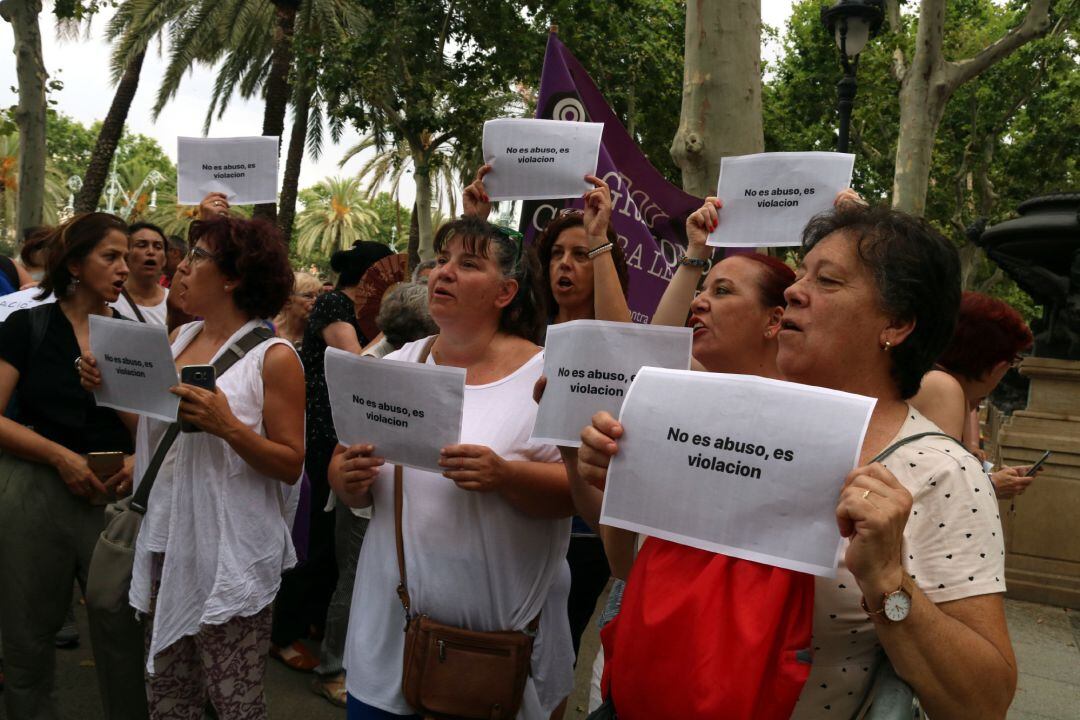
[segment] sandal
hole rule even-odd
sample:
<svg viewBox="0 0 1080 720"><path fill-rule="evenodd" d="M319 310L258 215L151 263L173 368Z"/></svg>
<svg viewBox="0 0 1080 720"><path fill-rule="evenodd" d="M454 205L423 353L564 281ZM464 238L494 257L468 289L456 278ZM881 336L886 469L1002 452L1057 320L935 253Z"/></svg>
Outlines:
<svg viewBox="0 0 1080 720"><path fill-rule="evenodd" d="M303 672L309 672L319 665L319 660L301 642L297 641L292 644L283 648L271 644L270 655L291 669Z"/></svg>
<svg viewBox="0 0 1080 720"><path fill-rule="evenodd" d="M311 690L316 694L324 698L334 705L343 708L347 707L347 691L345 685L345 675L341 674L325 680L317 677L311 682Z"/></svg>

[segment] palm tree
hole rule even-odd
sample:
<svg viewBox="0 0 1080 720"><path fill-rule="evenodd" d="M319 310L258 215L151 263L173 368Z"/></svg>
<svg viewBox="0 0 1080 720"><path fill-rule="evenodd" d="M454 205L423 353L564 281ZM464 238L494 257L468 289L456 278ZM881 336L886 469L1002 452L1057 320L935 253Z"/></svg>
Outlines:
<svg viewBox="0 0 1080 720"><path fill-rule="evenodd" d="M297 254L301 256L316 254L328 256L337 250L350 247L358 240L376 240L378 215L367 206L358 178L327 178L303 194L306 207L297 216Z"/></svg>
<svg viewBox="0 0 1080 720"><path fill-rule="evenodd" d="M106 26L106 39L114 45L111 61L111 72L116 88L109 110L103 122L90 160L83 177L83 185L75 200L75 212L88 212L96 208L107 179L113 157L124 130L126 119L137 90L147 47L152 38L160 35L168 23L174 20L187 3L180 0L124 0Z"/></svg>
<svg viewBox="0 0 1080 720"><path fill-rule="evenodd" d="M220 65L204 124L204 132L208 132L211 121L224 113L234 93L247 100L260 94L265 100L262 134L283 137L286 106L292 100L295 120L292 134L298 149L288 155L281 199L285 216L284 233L290 233L305 136L308 148L316 155L320 147L325 100L315 92L310 60L321 52L322 43L341 39L364 18L363 10L350 0L199 0L192 2L170 23L170 57L154 108L155 118L175 95L184 76L194 64ZM305 60L297 68L297 87L290 86L294 44L302 50ZM275 219L275 205L257 206L255 216ZM331 127L336 137L340 132L341 122Z"/></svg>
<svg viewBox="0 0 1080 720"><path fill-rule="evenodd" d="M0 135L0 236L17 242L17 204L19 192L19 136L16 130L5 135ZM57 224L60 209L67 203L67 193L62 176L46 158L45 185L45 201L42 206L42 222L47 225Z"/></svg>

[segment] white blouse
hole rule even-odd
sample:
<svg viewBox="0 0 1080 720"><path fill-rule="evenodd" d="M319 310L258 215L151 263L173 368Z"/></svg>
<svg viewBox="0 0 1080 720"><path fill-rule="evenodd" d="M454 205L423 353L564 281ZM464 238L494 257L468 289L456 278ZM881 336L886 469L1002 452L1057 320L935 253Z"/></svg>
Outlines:
<svg viewBox="0 0 1080 720"><path fill-rule="evenodd" d="M273 478L261 474L245 462L224 440L205 432L180 433L156 479L137 541L129 603L143 614L150 611L151 582L157 577L153 563L155 553L164 555L153 619L152 639L146 669L152 673L155 656L181 638L195 634L204 625L222 624L233 618L252 616L272 603L280 585L280 574L297 562L290 535L289 505L295 510L295 492ZM272 345L292 345L276 337L255 347L216 380L228 400L233 414L245 425L262 436L264 394L262 372L265 354ZM135 476L139 480L168 424L142 417L137 430ZM202 330L202 321L183 326L171 348L177 357ZM214 360L229 346L261 322L253 320L240 329L221 347Z"/></svg>

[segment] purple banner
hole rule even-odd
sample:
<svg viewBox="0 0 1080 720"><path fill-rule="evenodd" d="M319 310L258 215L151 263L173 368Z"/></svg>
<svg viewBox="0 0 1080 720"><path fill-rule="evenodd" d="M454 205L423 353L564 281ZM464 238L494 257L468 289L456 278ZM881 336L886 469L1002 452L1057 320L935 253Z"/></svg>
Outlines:
<svg viewBox="0 0 1080 720"><path fill-rule="evenodd" d="M553 32L549 37L543 67L536 114L537 118L604 123L597 173L611 187L613 203L612 225L626 255L630 277L629 303L635 321L647 323L655 310L677 263L684 253L686 244L685 223L688 216L702 205L703 200L688 194L671 184L652 166L625 129L585 70ZM564 205L581 206L581 201L526 201L522 215L522 230L530 241Z"/></svg>

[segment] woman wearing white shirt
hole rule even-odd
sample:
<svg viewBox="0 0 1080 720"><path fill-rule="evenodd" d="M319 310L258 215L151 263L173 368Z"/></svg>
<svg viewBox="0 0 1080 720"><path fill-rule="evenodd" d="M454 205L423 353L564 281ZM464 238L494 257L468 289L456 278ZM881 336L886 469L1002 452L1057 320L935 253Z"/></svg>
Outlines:
<svg viewBox="0 0 1080 720"><path fill-rule="evenodd" d="M442 475L410 469L404 471L403 531L408 584L414 610L440 622L479 631L524 630L538 614L565 559L572 508L566 476L555 447L528 441L536 410L530 390L542 371L542 351L536 344L544 320L537 260L520 236L471 217L445 224L434 237L438 261L428 280L430 312L439 327L426 362L467 369L461 444L444 448L440 464L447 469ZM330 470L331 486L352 507L375 506L359 562L346 653L349 720L413 716L400 688L403 652L402 609L395 591L399 580L396 559L392 469L372 445L338 446ZM567 623L565 614L542 616L519 718L545 719L553 709L538 698L536 685L544 674L572 673L571 667L548 667L544 637L553 622ZM426 340L407 345L387 358L417 361L430 342Z"/></svg>
<svg viewBox="0 0 1080 720"><path fill-rule="evenodd" d="M262 684L270 638L271 607L283 571L295 563L281 484L292 485L301 476L304 454L304 388L302 367L289 342L275 337L253 348L217 380L215 392L184 384L172 390L181 397L180 419L193 423L201 432L180 434L155 481L137 543L130 602L139 611L148 615L147 691L151 718L199 717L208 698L222 720L266 718ZM294 281L280 233L264 222L221 217L192 227L192 250L178 268L173 287L185 311L205 319L179 328L172 345L177 367L212 363L224 350L282 308ZM136 440L136 477L140 477L167 425L142 418Z"/></svg>
<svg viewBox="0 0 1080 720"><path fill-rule="evenodd" d="M158 226L145 222L138 222L129 227L130 240L129 265L131 270L120 297L113 305L124 317L146 323L166 325L168 289L159 284L166 261L167 242L163 232Z"/></svg>

